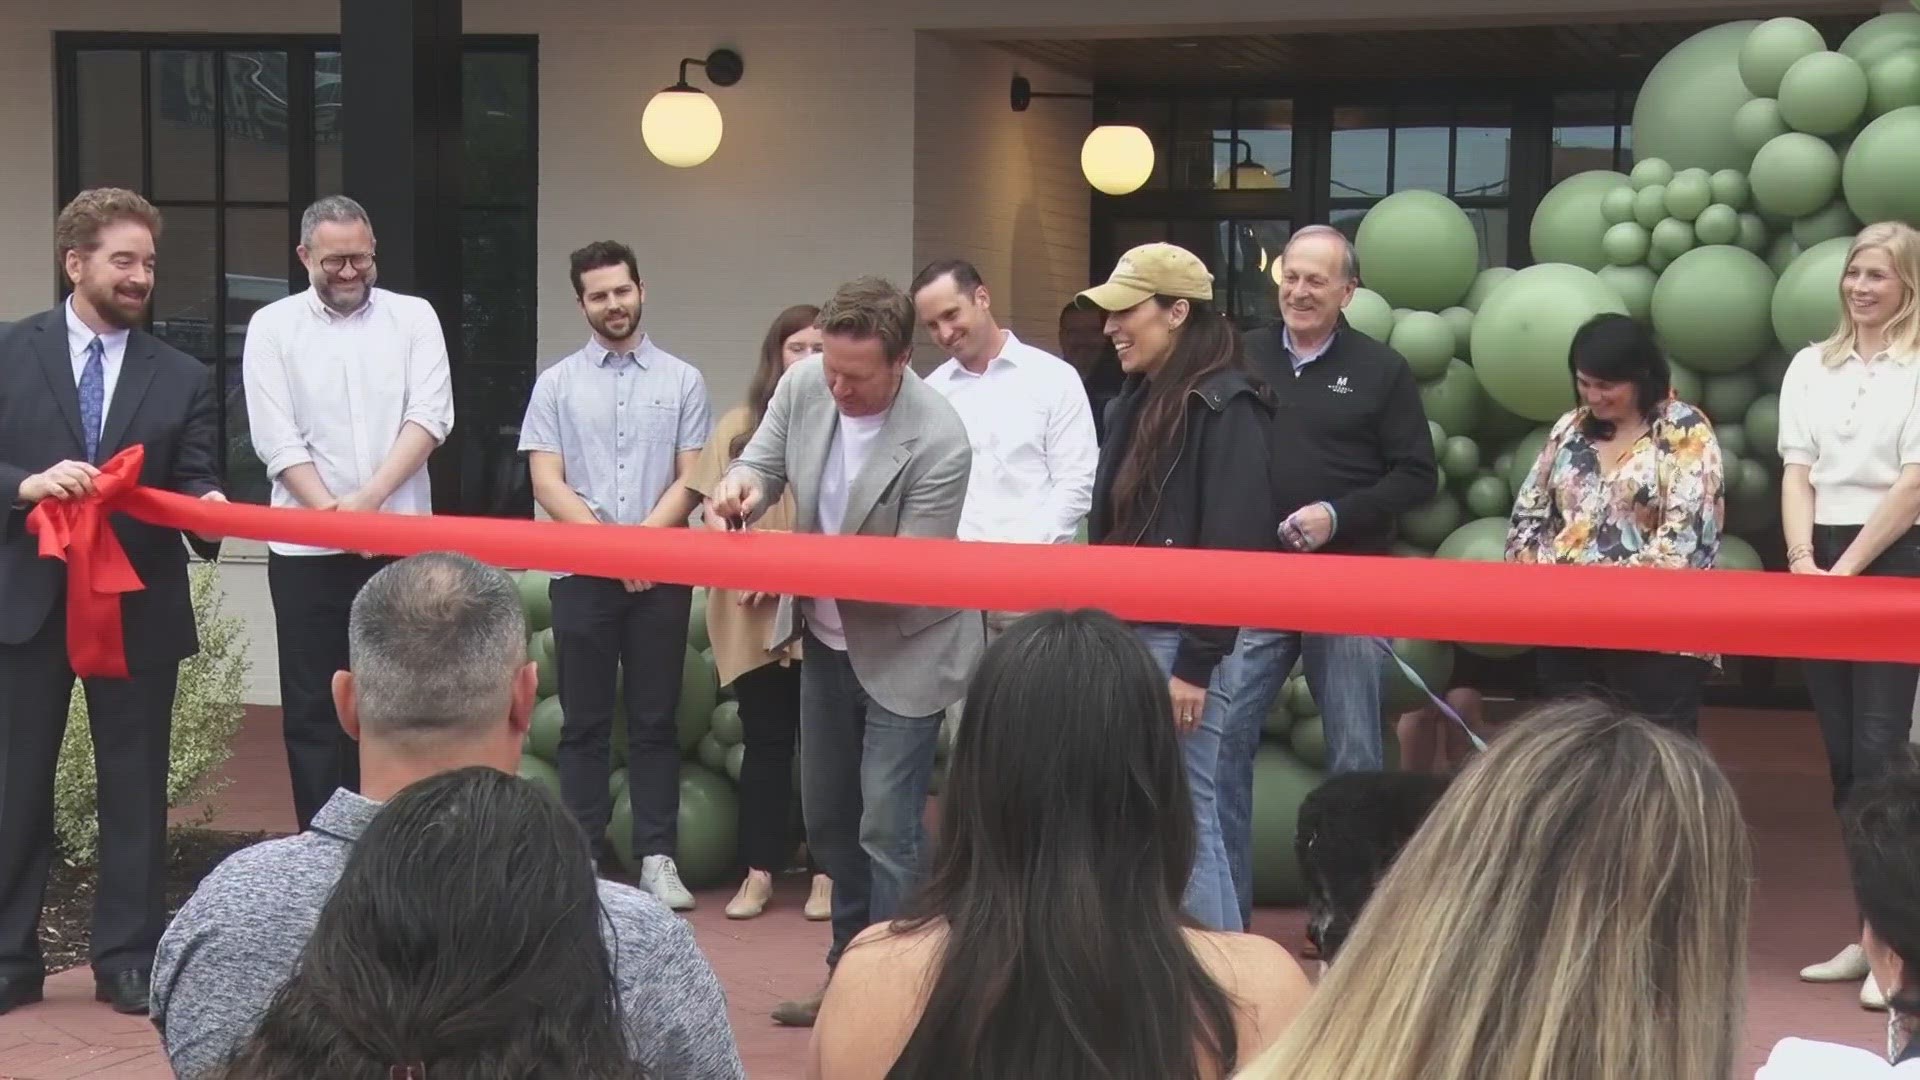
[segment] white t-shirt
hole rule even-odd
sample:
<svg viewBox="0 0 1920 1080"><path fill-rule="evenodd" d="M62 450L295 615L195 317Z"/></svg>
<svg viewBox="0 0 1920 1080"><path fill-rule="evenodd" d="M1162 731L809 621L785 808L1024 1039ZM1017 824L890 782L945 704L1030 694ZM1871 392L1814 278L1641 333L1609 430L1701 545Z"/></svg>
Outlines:
<svg viewBox="0 0 1920 1080"><path fill-rule="evenodd" d="M1892 1066L1882 1057L1870 1051L1848 1046L1789 1037L1777 1044L1768 1060L1755 1074L1755 1080L1913 1080L1920 1077L1920 1059Z"/></svg>
<svg viewBox="0 0 1920 1080"><path fill-rule="evenodd" d="M839 414L829 458L822 476L818 507L820 531L824 534L842 533L850 490L868 460L889 415L884 412L873 416L855 417ZM830 598L813 598L808 601L808 626L815 637L829 648L844 652L847 647L843 624L836 602Z"/></svg>
<svg viewBox="0 0 1920 1080"><path fill-rule="evenodd" d="M1862 525L1868 520L1905 465L1920 463L1920 357L1897 358L1883 352L1869 363L1855 354L1836 368L1823 365L1818 347L1807 347L1795 355L1784 378L1779 401L1778 451L1783 463L1808 466L1814 494L1814 522L1821 525Z"/></svg>

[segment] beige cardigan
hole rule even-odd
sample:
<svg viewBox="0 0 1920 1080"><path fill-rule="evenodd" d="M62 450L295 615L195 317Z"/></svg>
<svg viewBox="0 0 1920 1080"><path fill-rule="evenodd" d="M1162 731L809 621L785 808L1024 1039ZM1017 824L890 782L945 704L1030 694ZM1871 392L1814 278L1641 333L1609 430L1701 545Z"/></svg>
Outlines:
<svg viewBox="0 0 1920 1080"><path fill-rule="evenodd" d="M765 646L772 631L777 603L770 597L750 606L741 604L739 591L708 589L706 620L720 684L725 687L742 675L773 662L787 664L800 660L801 647L797 640L778 652L769 652ZM709 497L734 459L729 450L734 439L751 428L754 417L745 405L726 413L715 427L685 485L704 498ZM752 526L758 531L792 532L795 512L793 497L790 490Z"/></svg>

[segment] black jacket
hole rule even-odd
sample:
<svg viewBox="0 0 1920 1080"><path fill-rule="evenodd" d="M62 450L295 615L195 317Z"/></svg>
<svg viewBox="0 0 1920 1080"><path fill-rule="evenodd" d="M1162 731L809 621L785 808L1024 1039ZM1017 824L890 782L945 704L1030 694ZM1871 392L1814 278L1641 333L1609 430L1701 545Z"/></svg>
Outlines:
<svg viewBox="0 0 1920 1080"><path fill-rule="evenodd" d="M1249 332L1244 339L1247 357L1278 400L1271 474L1274 510L1281 520L1298 509L1324 500L1334 506L1336 534L1322 552L1377 555L1391 549L1400 515L1428 503L1436 493L1438 476L1431 436L1417 382L1405 360L1394 349L1352 328L1342 316L1329 350L1295 374L1285 351L1280 324Z"/></svg>
<svg viewBox="0 0 1920 1080"><path fill-rule="evenodd" d="M1089 538L1092 543L1144 547L1269 551L1277 549L1277 523L1270 499L1255 496L1269 490L1270 435L1275 415L1270 393L1256 381L1237 371L1222 371L1208 378L1189 396L1183 438L1175 456L1162 468L1164 477L1146 523L1120 534L1114 521L1113 484L1131 438L1135 416L1147 393L1144 379L1131 378L1108 408L1089 517ZM1194 685L1206 687L1213 670L1234 648L1238 628L1183 625L1179 651L1172 674Z"/></svg>

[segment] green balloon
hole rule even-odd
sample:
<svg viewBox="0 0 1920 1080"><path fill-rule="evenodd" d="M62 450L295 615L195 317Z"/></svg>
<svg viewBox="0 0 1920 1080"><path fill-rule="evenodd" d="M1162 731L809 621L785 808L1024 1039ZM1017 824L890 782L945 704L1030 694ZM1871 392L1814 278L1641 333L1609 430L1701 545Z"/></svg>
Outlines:
<svg viewBox="0 0 1920 1080"><path fill-rule="evenodd" d="M722 745L729 746L738 745L744 742L744 729L737 701L723 701L715 708L711 720L711 733Z"/></svg>
<svg viewBox="0 0 1920 1080"><path fill-rule="evenodd" d="M710 728L712 717L718 703L718 682L711 653L696 651L689 647L685 652L680 699L676 713L679 745L683 753L692 751Z"/></svg>
<svg viewBox="0 0 1920 1080"><path fill-rule="evenodd" d="M1635 319L1644 323L1650 319L1652 295L1658 279L1656 273L1646 265L1633 266L1607 266L1597 272L1597 276L1619 296L1629 314Z"/></svg>
<svg viewBox="0 0 1920 1080"><path fill-rule="evenodd" d="M1391 642L1392 651L1396 657L1414 670L1426 687L1436 693L1444 694L1452 675L1455 658L1453 645L1445 642L1400 638ZM1428 704L1427 695L1405 675L1398 664L1388 662L1383 664L1384 674L1382 689L1384 711L1392 716Z"/></svg>
<svg viewBox="0 0 1920 1080"><path fill-rule="evenodd" d="M688 645L700 652L711 647L706 615L709 589L698 587L693 590L689 621Z"/></svg>
<svg viewBox="0 0 1920 1080"><path fill-rule="evenodd" d="M1740 215L1734 208L1724 203L1715 203L1702 212L1694 222L1695 235L1703 246L1735 244L1740 236Z"/></svg>
<svg viewBox="0 0 1920 1080"><path fill-rule="evenodd" d="M1451 492L1442 487L1433 498L1421 506L1402 514L1399 523L1402 536L1415 545L1430 548L1436 547L1458 527L1463 518L1462 507Z"/></svg>
<svg viewBox="0 0 1920 1080"><path fill-rule="evenodd" d="M1299 905L1307 896L1297 856L1296 837L1300 804L1323 782L1323 775L1277 745L1261 746L1254 759L1252 834L1254 899L1262 905Z"/></svg>
<svg viewBox="0 0 1920 1080"><path fill-rule="evenodd" d="M1389 345L1405 359L1417 379L1426 380L1442 377L1455 354L1455 340L1452 328L1440 314L1424 311L1414 311L1396 324L1389 337Z"/></svg>
<svg viewBox="0 0 1920 1080"><path fill-rule="evenodd" d="M1490 466L1490 473L1504 481L1510 474L1515 457L1514 447L1509 446L1496 454Z"/></svg>
<svg viewBox="0 0 1920 1080"><path fill-rule="evenodd" d="M1763 569L1763 563L1757 551L1746 541L1734 535L1722 535L1715 565L1715 569L1758 571Z"/></svg>
<svg viewBox="0 0 1920 1080"><path fill-rule="evenodd" d="M1487 395L1509 411L1536 421L1556 420L1573 402L1566 364L1573 333L1594 316L1604 312L1628 313L1625 305L1613 289L1592 272L1565 264L1544 263L1525 268L1494 291L1476 317L1473 338L1474 369Z"/></svg>
<svg viewBox="0 0 1920 1080"><path fill-rule="evenodd" d="M1673 257L1656 248L1650 250L1647 262L1647 266L1657 274L1663 272L1673 262Z"/></svg>
<svg viewBox="0 0 1920 1080"><path fill-rule="evenodd" d="M1868 111L1871 116L1877 117L1900 108L1920 105L1920 46L1887 55L1876 62L1868 71L1869 96Z"/></svg>
<svg viewBox="0 0 1920 1080"><path fill-rule="evenodd" d="M1760 98L1771 98L1778 95L1784 75L1798 59L1827 49L1826 43L1820 31L1806 20L1790 17L1780 17L1767 20L1754 28L1743 43L1739 54L1738 67L1743 82L1750 93Z"/></svg>
<svg viewBox="0 0 1920 1080"><path fill-rule="evenodd" d="M1436 551L1437 558L1495 562L1504 561L1509 521L1506 516L1491 516L1466 523L1446 538ZM1529 647L1499 644L1463 643L1459 647L1473 653L1494 658L1515 656L1527 651Z"/></svg>
<svg viewBox="0 0 1920 1080"><path fill-rule="evenodd" d="M1766 499L1771 492L1771 478L1765 466L1750 458L1741 460L1736 474L1729 478L1729 497L1741 502L1754 502Z"/></svg>
<svg viewBox="0 0 1920 1080"><path fill-rule="evenodd" d="M1838 51L1869 69L1885 57L1910 48L1920 47L1920 13L1893 12L1882 14L1863 23L1844 39Z"/></svg>
<svg viewBox="0 0 1920 1080"><path fill-rule="evenodd" d="M1741 212L1738 221L1739 231L1737 241L1738 246L1758 254L1765 254L1769 241L1769 229L1761 217L1757 214L1749 212Z"/></svg>
<svg viewBox="0 0 1920 1080"><path fill-rule="evenodd" d="M559 697L548 697L539 701L531 715L528 733L524 745L525 751L549 763L557 762L557 750L560 742L564 724L564 716Z"/></svg>
<svg viewBox="0 0 1920 1080"><path fill-rule="evenodd" d="M1600 240L1609 224L1602 210L1602 202L1613 192L1629 185L1629 179L1618 171L1594 170L1575 174L1555 185L1541 200L1535 211L1529 230L1530 249L1536 262L1564 262L1594 270L1608 263Z"/></svg>
<svg viewBox="0 0 1920 1080"><path fill-rule="evenodd" d="M1450 475L1465 478L1474 476L1479 471L1481 455L1479 445L1471 439L1464 436L1451 436L1443 449L1440 464Z"/></svg>
<svg viewBox="0 0 1920 1080"><path fill-rule="evenodd" d="M723 770L728 746L716 739L711 732L702 736L696 746L695 757L703 766L716 772Z"/></svg>
<svg viewBox="0 0 1920 1080"><path fill-rule="evenodd" d="M1651 233L1650 252L1656 252L1669 260L1675 260L1697 246L1697 238L1691 223L1670 216L1657 224Z"/></svg>
<svg viewBox="0 0 1920 1080"><path fill-rule="evenodd" d="M1448 435L1442 426L1436 421L1429 419L1428 424L1434 457L1437 462L1443 453Z"/></svg>
<svg viewBox="0 0 1920 1080"><path fill-rule="evenodd" d="M1822 51L1807 55L1794 62L1783 78L1778 97L1782 118L1793 130L1821 136L1835 136L1847 131L1859 121L1866 109L1869 89L1866 71L1853 59L1838 52Z"/></svg>
<svg viewBox="0 0 1920 1080"><path fill-rule="evenodd" d="M1749 155L1754 154L1769 141L1789 132L1790 128L1781 117L1778 102L1770 97L1753 99L1740 107L1732 120L1735 142Z"/></svg>
<svg viewBox="0 0 1920 1080"><path fill-rule="evenodd" d="M1698 167L1710 170L1747 167L1752 154L1742 150L1733 136L1732 121L1739 108L1754 97L1743 82L1739 64L1740 52L1759 22L1748 20L1724 23L1696 33L1668 52L1653 68L1638 93L1632 120L1635 158L1659 157L1677 169Z"/></svg>
<svg viewBox="0 0 1920 1080"><path fill-rule="evenodd" d="M1487 295L1499 284L1517 272L1514 268L1503 266L1494 266L1479 272L1461 305L1476 313Z"/></svg>
<svg viewBox="0 0 1920 1080"><path fill-rule="evenodd" d="M1743 427L1747 433L1750 447L1761 449L1768 458L1777 458L1779 397L1777 393L1767 393L1757 398L1749 407L1744 419Z"/></svg>
<svg viewBox="0 0 1920 1080"><path fill-rule="evenodd" d="M1920 104L1896 109L1870 122L1857 136L1847 154L1843 171L1842 187L1853 215L1864 221L1876 222L1895 220L1920 225L1920 138Z"/></svg>
<svg viewBox="0 0 1920 1080"><path fill-rule="evenodd" d="M1704 400L1705 390L1705 381L1700 375L1669 359L1669 383L1674 396L1684 402L1698 406Z"/></svg>
<svg viewBox="0 0 1920 1080"><path fill-rule="evenodd" d="M1383 343L1388 341L1395 325L1391 305L1376 292L1363 286L1355 289L1343 312L1348 324L1362 333Z"/></svg>
<svg viewBox="0 0 1920 1080"><path fill-rule="evenodd" d="M1797 219L1792 226L1792 236L1802 249L1810 248L1828 240L1839 238L1852 238L1860 227L1860 222L1845 201L1836 200L1816 213Z"/></svg>
<svg viewBox="0 0 1920 1080"><path fill-rule="evenodd" d="M549 589L552 578L551 574L537 570L527 570L516 574L516 582L530 632L536 633L551 627L551 604Z"/></svg>
<svg viewBox="0 0 1920 1080"><path fill-rule="evenodd" d="M1635 197L1634 220L1643 227L1650 230L1667 218L1665 203L1665 185L1655 185L1638 190Z"/></svg>
<svg viewBox="0 0 1920 1080"><path fill-rule="evenodd" d="M1446 309L1439 313L1454 335L1454 351L1449 355L1463 359L1470 359L1471 329L1475 313L1469 308L1462 306L1455 306Z"/></svg>
<svg viewBox="0 0 1920 1080"><path fill-rule="evenodd" d="M1771 342L1769 315L1776 277L1761 258L1736 246L1701 247L1680 256L1661 276L1652 301L1652 325L1674 360L1708 375L1739 370L1756 359Z"/></svg>
<svg viewBox="0 0 1920 1080"><path fill-rule="evenodd" d="M553 765L534 756L522 754L517 770L517 775L526 780L536 783L545 788L556 797L561 797L561 787L557 771Z"/></svg>
<svg viewBox="0 0 1920 1080"><path fill-rule="evenodd" d="M629 775L625 769L616 769L609 775L609 793L610 799L617 803L623 793L627 792L629 787Z"/></svg>
<svg viewBox="0 0 1920 1080"><path fill-rule="evenodd" d="M1420 392L1426 415L1438 423L1451 435L1472 435L1477 434L1485 395L1475 368L1455 358L1450 362L1443 377L1420 385ZM1480 320L1476 317L1476 328Z"/></svg>
<svg viewBox="0 0 1920 1080"><path fill-rule="evenodd" d="M1282 689L1288 713L1298 721L1321 715L1321 709L1313 699L1307 680L1303 676L1287 680ZM1296 721L1295 728L1299 727Z"/></svg>
<svg viewBox="0 0 1920 1080"><path fill-rule="evenodd" d="M1550 437L1552 425L1544 425L1525 435L1513 451L1510 468L1506 475L1509 485L1516 498L1538 463L1539 458Z"/></svg>
<svg viewBox="0 0 1920 1080"><path fill-rule="evenodd" d="M744 758L746 750L744 744L735 744L727 748L724 764L726 774L737 784L739 780L744 763Z"/></svg>
<svg viewBox="0 0 1920 1080"><path fill-rule="evenodd" d="M1713 200L1716 204L1723 204L1737 212L1747 207L1751 192L1746 175L1741 170L1725 169L1713 173L1710 179L1710 188Z"/></svg>
<svg viewBox="0 0 1920 1080"><path fill-rule="evenodd" d="M1633 220L1634 213L1635 191L1629 184L1607 188L1601 200L1601 215L1607 224L1616 224Z"/></svg>
<svg viewBox="0 0 1920 1080"><path fill-rule="evenodd" d="M1773 350L1766 354L1753 366L1764 387L1776 390L1783 384L1785 375L1792 362L1793 354L1784 350Z"/></svg>
<svg viewBox="0 0 1920 1080"><path fill-rule="evenodd" d="M1711 204L1713 198L1710 173L1706 169L1691 168L1679 171L1665 189L1664 200L1668 215L1690 223Z"/></svg>
<svg viewBox="0 0 1920 1080"><path fill-rule="evenodd" d="M1446 197L1426 190L1414 189L1393 193L1368 210L1357 232L1355 244L1360 264L1368 270L1368 285L1394 304L1433 312L1459 303L1467 294L1481 265L1478 235L1467 213Z"/></svg>
<svg viewBox="0 0 1920 1080"><path fill-rule="evenodd" d="M1636 221L1627 221L1610 227L1602 238L1602 247L1608 262L1615 267L1629 267L1643 264L1650 247L1650 233Z"/></svg>
<svg viewBox="0 0 1920 1080"><path fill-rule="evenodd" d="M1792 235L1788 233L1777 237L1771 244L1765 256L1768 266L1778 275L1784 275L1787 269L1803 250Z"/></svg>
<svg viewBox="0 0 1920 1080"><path fill-rule="evenodd" d="M1699 404L1710 420L1733 424L1744 418L1746 411L1762 392L1757 378L1750 370L1712 376L1707 377L1704 400ZM1722 438L1721 444L1723 451L1739 453L1741 449Z"/></svg>
<svg viewBox="0 0 1920 1080"><path fill-rule="evenodd" d="M1725 452L1737 455L1745 455L1749 453L1749 438L1743 426L1739 423L1728 423L1714 422L1714 430L1718 443ZM1728 376L1717 376L1716 379L1740 379L1747 373ZM1710 418L1728 415L1723 413L1711 413Z"/></svg>
<svg viewBox="0 0 1920 1080"><path fill-rule="evenodd" d="M1754 200L1761 209L1789 218L1797 218L1814 212L1829 203L1840 189L1842 170L1840 157L1831 145L1816 136L1798 132L1789 132L1769 141L1755 156L1749 175Z"/></svg>
<svg viewBox="0 0 1920 1080"><path fill-rule="evenodd" d="M1840 287L1852 241L1845 236L1822 242L1798 255L1780 276L1771 300L1771 323L1778 345L1791 353L1823 340L1835 330L1841 317Z"/></svg>
<svg viewBox="0 0 1920 1080"><path fill-rule="evenodd" d="M1674 176L1674 169L1669 163L1656 157L1643 157L1638 159L1629 176L1631 186L1637 191L1654 186L1664 187Z"/></svg>
<svg viewBox="0 0 1920 1080"><path fill-rule="evenodd" d="M1513 495L1505 478L1499 475L1484 474L1477 477L1468 487L1466 495L1467 511L1477 517L1498 517L1508 515L1512 509Z"/></svg>

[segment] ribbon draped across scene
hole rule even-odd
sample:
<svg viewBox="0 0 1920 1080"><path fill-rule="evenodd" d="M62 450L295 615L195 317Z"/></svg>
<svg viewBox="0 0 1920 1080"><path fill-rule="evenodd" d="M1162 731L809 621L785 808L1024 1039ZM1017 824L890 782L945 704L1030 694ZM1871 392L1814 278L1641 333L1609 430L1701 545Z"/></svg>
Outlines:
<svg viewBox="0 0 1920 1080"><path fill-rule="evenodd" d="M395 556L453 550L497 566L845 600L1011 611L1097 606L1122 619L1459 642L1920 663L1920 579L1805 576L1770 572L1530 565L1382 556L1317 555L745 532L289 509L211 502L136 485L142 449L132 446L106 464L91 498L41 502L28 518L43 555L68 561L69 649L78 675L125 675L118 598L142 587L106 521L112 512L202 535L278 541Z"/></svg>

